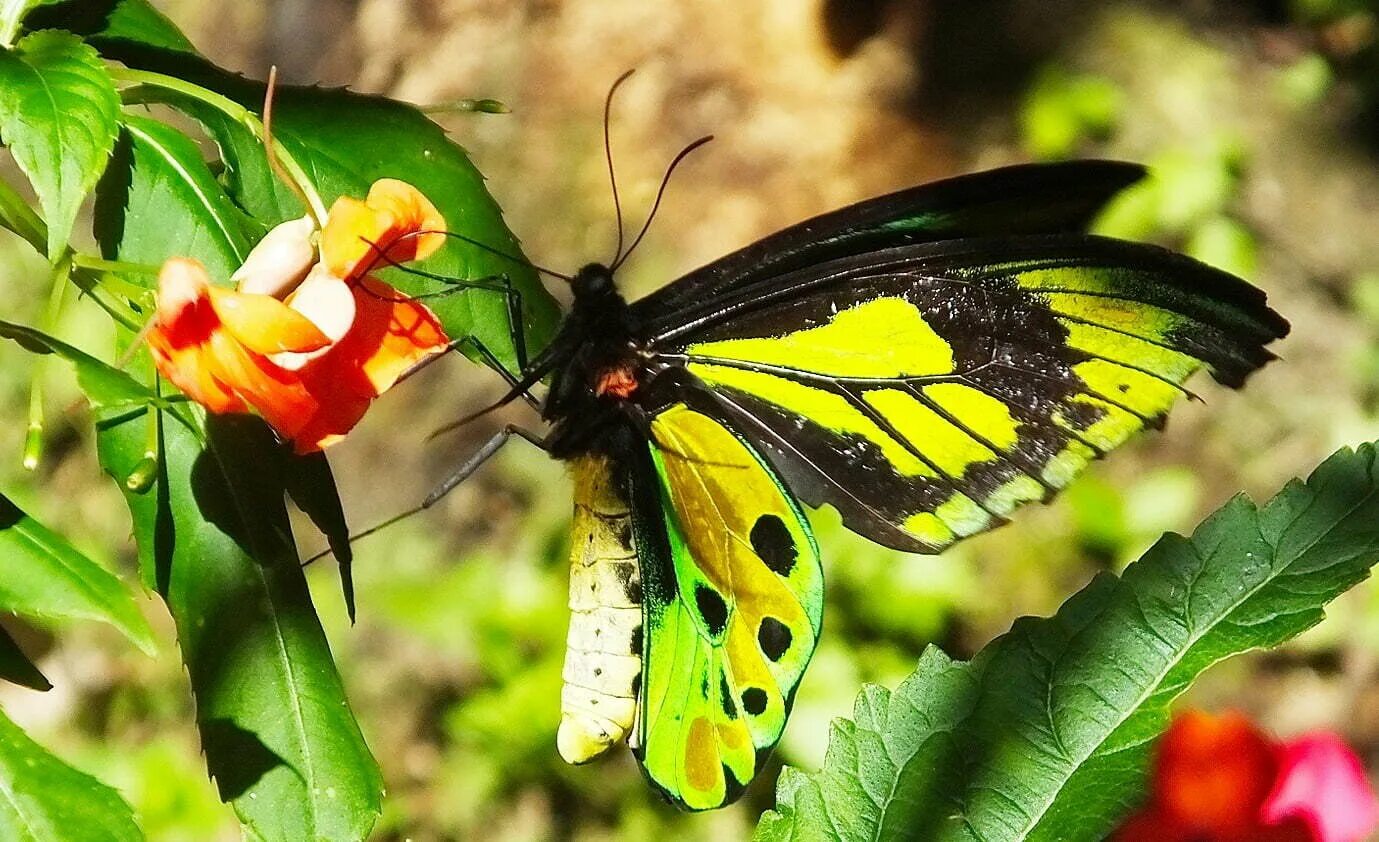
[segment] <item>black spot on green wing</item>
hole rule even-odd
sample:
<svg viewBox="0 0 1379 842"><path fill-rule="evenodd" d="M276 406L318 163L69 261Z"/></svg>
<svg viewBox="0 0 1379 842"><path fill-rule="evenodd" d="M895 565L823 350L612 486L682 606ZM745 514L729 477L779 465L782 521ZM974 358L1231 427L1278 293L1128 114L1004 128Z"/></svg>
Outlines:
<svg viewBox="0 0 1379 842"><path fill-rule="evenodd" d="M734 702L731 690L725 673L720 673L720 705L725 715L731 720L737 718L737 708Z"/></svg>
<svg viewBox="0 0 1379 842"><path fill-rule="evenodd" d="M772 571L783 577L788 577L793 569L798 557L798 551L793 538L783 521L775 514L766 514L759 517L753 526L749 537L753 550Z"/></svg>
<svg viewBox="0 0 1379 842"><path fill-rule="evenodd" d="M755 716L762 714L766 710L768 698L764 690L757 687L749 687L742 694L743 709L749 714Z"/></svg>
<svg viewBox="0 0 1379 842"><path fill-rule="evenodd" d="M767 616L761 622L758 629L758 643L763 653L773 662L778 662L788 650L793 639L790 629L777 619Z"/></svg>
<svg viewBox="0 0 1379 842"><path fill-rule="evenodd" d="M695 600L696 606L711 636L717 638L722 635L727 623L728 615L728 608L721 595L709 587L701 584L695 588Z"/></svg>

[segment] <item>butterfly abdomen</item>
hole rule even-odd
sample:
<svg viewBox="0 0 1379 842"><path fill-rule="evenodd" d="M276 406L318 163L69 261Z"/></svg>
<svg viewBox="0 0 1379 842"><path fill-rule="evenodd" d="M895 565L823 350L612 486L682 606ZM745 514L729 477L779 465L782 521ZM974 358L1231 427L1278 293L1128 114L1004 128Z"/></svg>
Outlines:
<svg viewBox="0 0 1379 842"><path fill-rule="evenodd" d="M561 700L562 713L557 742L560 754L567 762L579 764L593 759L626 739L635 719L642 664L642 601L640 572L632 535L631 508L613 477L611 461L594 455L573 459L574 495L569 603L571 614Z"/></svg>

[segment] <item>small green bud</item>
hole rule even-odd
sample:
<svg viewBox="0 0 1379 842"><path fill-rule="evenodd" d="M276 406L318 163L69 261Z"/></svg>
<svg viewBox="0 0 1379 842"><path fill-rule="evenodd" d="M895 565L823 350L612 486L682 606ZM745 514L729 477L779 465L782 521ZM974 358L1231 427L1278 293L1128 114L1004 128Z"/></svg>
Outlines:
<svg viewBox="0 0 1379 842"><path fill-rule="evenodd" d="M140 494L144 493L152 487L159 473L159 464L156 455L149 453L144 456L125 479L125 487L132 492Z"/></svg>

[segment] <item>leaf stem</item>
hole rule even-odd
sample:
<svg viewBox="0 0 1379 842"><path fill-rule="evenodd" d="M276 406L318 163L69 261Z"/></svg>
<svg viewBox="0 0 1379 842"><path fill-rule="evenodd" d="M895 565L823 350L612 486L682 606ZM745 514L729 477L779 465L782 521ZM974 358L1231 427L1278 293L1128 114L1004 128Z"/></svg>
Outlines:
<svg viewBox="0 0 1379 842"><path fill-rule="evenodd" d="M75 267L92 270L104 273L120 273L156 276L160 270L159 266L115 260L109 260L92 255L78 252L71 255L71 262Z"/></svg>
<svg viewBox="0 0 1379 842"><path fill-rule="evenodd" d="M231 99L201 86L169 75L123 67L112 67L109 72L117 80L171 91L197 100L216 109L245 127L261 142L266 141L263 123L254 112ZM327 209L302 166L281 143L274 142L274 150L265 150L269 154L275 153L292 180L305 198L309 210L319 226L323 225L327 214Z"/></svg>
<svg viewBox="0 0 1379 842"><path fill-rule="evenodd" d="M155 405L149 405L147 411L144 450L142 457L123 482L129 491L142 494L152 486L159 473L159 461L162 427L162 411ZM161 398L161 378L155 375L153 384L154 394Z"/></svg>
<svg viewBox="0 0 1379 842"><path fill-rule="evenodd" d="M43 221L14 187L0 178L0 224L26 240L41 253L46 253L46 226Z"/></svg>
<svg viewBox="0 0 1379 842"><path fill-rule="evenodd" d="M42 458L44 425L43 381L45 358L39 357L35 362L31 376L28 424L23 455L23 468L31 471L37 468ZM64 257L55 267L48 301L43 317L43 330L51 335L55 334L61 315L65 291L70 278L72 262Z"/></svg>
<svg viewBox="0 0 1379 842"><path fill-rule="evenodd" d="M86 295L111 317L125 328L137 332L142 328L143 321L130 307L115 300L108 300L109 292L101 288L103 283L109 283L110 278L102 281L91 270L77 270L72 273L72 282Z"/></svg>

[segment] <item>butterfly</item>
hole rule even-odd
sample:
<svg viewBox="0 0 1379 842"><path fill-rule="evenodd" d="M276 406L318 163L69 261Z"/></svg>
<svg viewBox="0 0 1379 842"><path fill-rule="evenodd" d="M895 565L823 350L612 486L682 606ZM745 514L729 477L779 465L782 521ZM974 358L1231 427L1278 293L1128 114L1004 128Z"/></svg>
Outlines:
<svg viewBox="0 0 1379 842"><path fill-rule="evenodd" d="M517 434L569 465L574 488L568 634L557 748L570 763L588 762L626 740L650 783L680 808L718 808L740 797L782 735L794 696L822 632L824 571L804 508L832 506L850 529L886 547L927 554L1004 523L1019 505L1051 498L1089 464L1142 429L1159 427L1190 376L1201 368L1233 388L1274 356L1265 346L1289 331L1262 292L1236 277L1162 248L1086 234L1086 225L1110 198L1145 175L1141 166L1119 162L1085 161L1005 168L946 180L876 198L799 223L683 276L630 304L613 280L624 250L609 264L590 264L570 278L574 301L552 341L513 376L505 404L549 378L542 409L547 435L505 426L427 500L433 503Z"/></svg>

